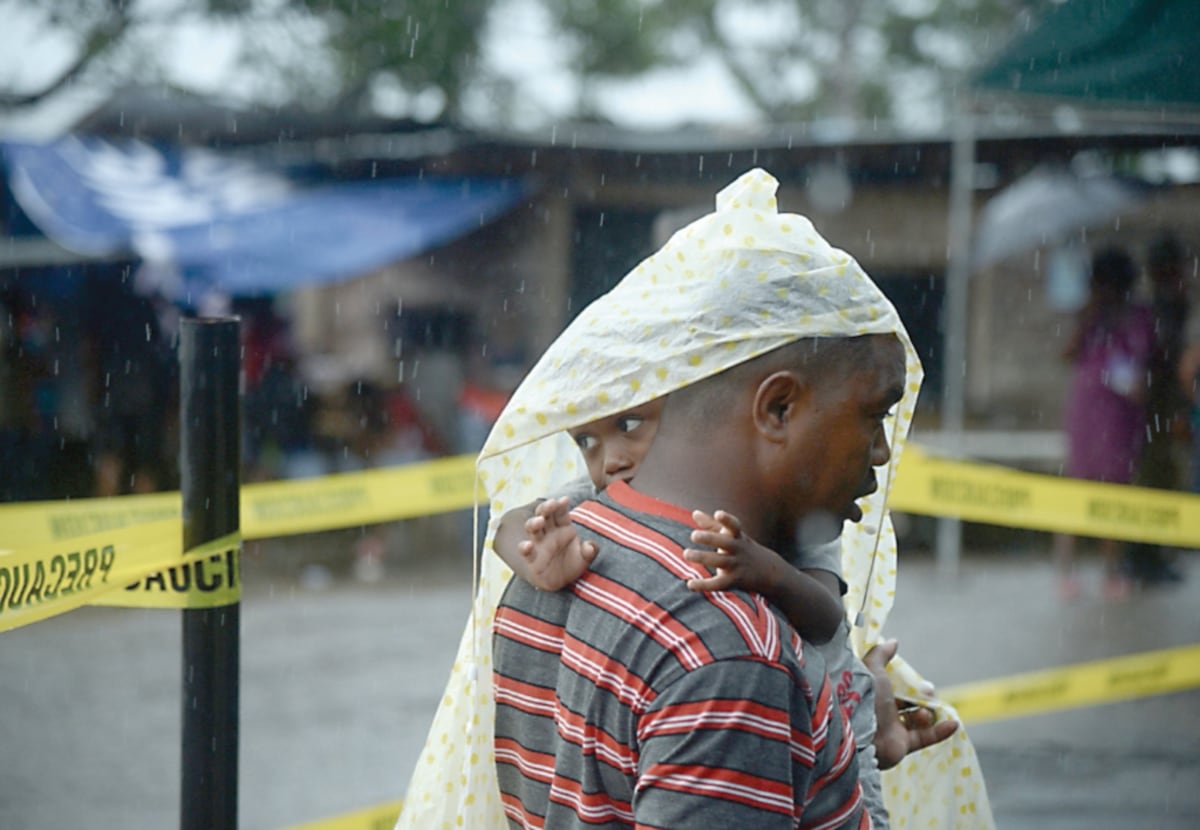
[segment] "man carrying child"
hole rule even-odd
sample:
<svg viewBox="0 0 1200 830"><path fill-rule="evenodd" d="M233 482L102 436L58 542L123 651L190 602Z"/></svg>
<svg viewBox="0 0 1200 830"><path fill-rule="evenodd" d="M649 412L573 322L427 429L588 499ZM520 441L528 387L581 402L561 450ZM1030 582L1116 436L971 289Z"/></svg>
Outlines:
<svg viewBox="0 0 1200 830"><path fill-rule="evenodd" d="M600 551L571 590L546 594L514 581L496 618L495 768L489 762L493 736L489 626L507 575L487 553L473 618L398 826L426 817L455 816L467 826L491 827L500 808L514 826L628 825L640 821L661 826L857 826L864 821L851 736L821 660L762 596L741 591L693 592L687 582L712 575L683 551L696 543L692 532L742 533L786 553L800 534L814 541L840 533L857 647L878 643L894 586L895 546L884 502L919 387L920 365L893 307L850 257L826 244L804 217L777 213L774 179L756 169L719 194L717 211L687 226L569 326L517 390L483 449L479 468L495 516L577 479L584 466L568 431L666 397L659 431L631 484L619 479L574 512L581 537ZM960 729L938 767L947 787L923 802L937 815L933 797L988 827L986 796L970 767L975 758ZM920 678L897 658L897 693L920 697Z"/></svg>

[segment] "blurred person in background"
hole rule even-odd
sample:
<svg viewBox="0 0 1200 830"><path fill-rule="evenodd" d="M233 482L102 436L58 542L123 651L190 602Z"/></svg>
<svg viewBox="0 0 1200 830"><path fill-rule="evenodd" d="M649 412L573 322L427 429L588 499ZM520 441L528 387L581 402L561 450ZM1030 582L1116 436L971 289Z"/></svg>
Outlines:
<svg viewBox="0 0 1200 830"><path fill-rule="evenodd" d="M341 398L344 444L334 463L336 472L351 472L413 463L441 455L443 450L435 434L412 403L404 386L385 387L365 377L351 381L344 387ZM354 549L353 575L359 582L372 583L380 581L385 575L385 562L389 549L387 528L382 524L363 527Z"/></svg>
<svg viewBox="0 0 1200 830"><path fill-rule="evenodd" d="M1178 381L1190 300L1183 245L1175 235L1165 232L1153 241L1147 251L1146 267L1151 293L1151 307L1155 320L1156 343L1149 365L1144 434L1145 443L1133 482L1139 486L1169 490L1184 489L1184 470L1189 428L1189 400ZM1143 586L1179 582L1184 577L1169 551L1160 545L1141 542L1127 545L1124 556L1126 570L1132 579Z"/></svg>
<svg viewBox="0 0 1200 830"><path fill-rule="evenodd" d="M243 417L243 455L247 480L256 481L315 476L326 471L314 444L313 430L316 403L300 372L300 365L287 320L275 311L270 300L256 299L236 302L234 307L241 320Z"/></svg>
<svg viewBox="0 0 1200 830"><path fill-rule="evenodd" d="M279 354L263 372L255 386L245 391L243 407L244 448L247 481L257 481L300 478L320 475L326 470L314 444L312 427L316 403L309 388L300 375L296 359L289 353Z"/></svg>
<svg viewBox="0 0 1200 830"><path fill-rule="evenodd" d="M455 439L455 453L476 455L483 446L492 428L524 374L524 353L518 347L504 348L503 344L512 342L497 336L484 341L479 349L468 354L465 378L458 395L457 404L458 409ZM462 550L469 553L482 545L491 514L489 504L483 503L475 510L464 511L458 519Z"/></svg>
<svg viewBox="0 0 1200 830"><path fill-rule="evenodd" d="M364 378L350 381L342 390L341 404L344 423L344 442L334 461L334 467L337 472L355 472L377 467L388 440L388 416L384 392L376 383ZM387 547L386 533L381 525L363 526L355 543L352 572L355 579L365 583L379 582L384 576Z"/></svg>
<svg viewBox="0 0 1200 830"><path fill-rule="evenodd" d="M25 314L25 301L17 290L6 286L0 293L0 501L17 501L26 497L27 464L22 450L31 427L33 409L29 376L23 365L29 358L22 344L22 324Z"/></svg>
<svg viewBox="0 0 1200 830"><path fill-rule="evenodd" d="M155 492L163 486L170 469L165 443L172 394L170 388L175 357L172 343L164 337L154 295L134 291L134 281L127 271L114 282L106 282L96 289L104 294L93 307L104 311L92 316L88 336L93 367L93 399L98 420L97 451L95 466L95 495L99 497Z"/></svg>
<svg viewBox="0 0 1200 830"><path fill-rule="evenodd" d="M1065 413L1067 445L1066 475L1074 478L1117 484L1131 484L1142 447L1147 391L1147 373L1156 346L1153 316L1149 308L1133 302L1132 295L1138 272L1132 257L1122 248L1108 247L1095 253L1091 262L1090 293L1062 356L1072 366ZM1075 568L1076 536L1057 533L1054 539L1054 556L1059 574L1059 596L1067 601L1077 598L1083 589ZM1130 592L1131 582L1121 565L1119 540L1103 539L1099 542L1104 562L1104 597L1123 600Z"/></svg>
<svg viewBox="0 0 1200 830"><path fill-rule="evenodd" d="M1191 492L1200 494L1200 310L1196 310L1190 318L1185 335L1185 344L1179 364L1177 378L1181 390L1189 402L1191 434L1191 450L1188 480Z"/></svg>
<svg viewBox="0 0 1200 830"><path fill-rule="evenodd" d="M36 274L24 287L9 285L0 294L0 501L84 498L92 493L91 445L94 422L88 372L88 352L81 333L85 324L81 321L78 273L67 269L53 269Z"/></svg>

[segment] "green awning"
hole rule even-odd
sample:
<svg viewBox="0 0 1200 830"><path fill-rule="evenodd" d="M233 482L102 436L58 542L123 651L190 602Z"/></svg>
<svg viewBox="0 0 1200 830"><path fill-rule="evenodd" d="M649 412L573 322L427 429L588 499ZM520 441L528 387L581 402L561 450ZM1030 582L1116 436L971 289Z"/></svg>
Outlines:
<svg viewBox="0 0 1200 830"><path fill-rule="evenodd" d="M1200 0L1069 0L1041 17L1026 34L1017 37L987 66L977 73L972 84L979 90L1072 99L1108 106L1121 105L1189 107L1200 106Z"/></svg>

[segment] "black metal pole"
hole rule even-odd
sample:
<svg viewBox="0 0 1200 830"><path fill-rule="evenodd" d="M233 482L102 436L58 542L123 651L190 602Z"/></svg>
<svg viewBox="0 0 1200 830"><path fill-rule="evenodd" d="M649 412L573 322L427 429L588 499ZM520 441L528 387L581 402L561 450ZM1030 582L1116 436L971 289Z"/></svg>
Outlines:
<svg viewBox="0 0 1200 830"><path fill-rule="evenodd" d="M181 472L183 543L186 551L239 530L240 444L240 412L239 389L240 348L237 319L183 319L180 344ZM231 830L237 827L240 605L236 603L214 608L183 610L183 681L181 830Z"/></svg>

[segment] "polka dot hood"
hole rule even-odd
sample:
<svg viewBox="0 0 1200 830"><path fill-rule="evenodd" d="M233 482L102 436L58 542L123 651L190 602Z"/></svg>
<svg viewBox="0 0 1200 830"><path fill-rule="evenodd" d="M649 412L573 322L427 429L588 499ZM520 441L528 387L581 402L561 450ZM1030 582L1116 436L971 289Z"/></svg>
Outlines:
<svg viewBox="0 0 1200 830"><path fill-rule="evenodd" d="M799 338L895 333L906 350L907 387L889 429L894 459L880 475L880 490L863 503L865 518L861 525L847 527L843 547L858 550L867 568L881 539L883 506L910 422L922 376L920 362L895 308L852 257L827 243L804 216L779 212L776 197L778 182L762 169L750 170L717 194L715 210L677 231L661 249L640 263L610 291L585 308L548 349L514 393L491 432L480 455L479 470L495 514L553 492L583 471L582 458L564 431L641 404L763 354ZM870 628L878 629L890 604L886 574L871 574L885 577L878 603L866 602L863 610ZM863 607L865 583L847 599Z"/></svg>

